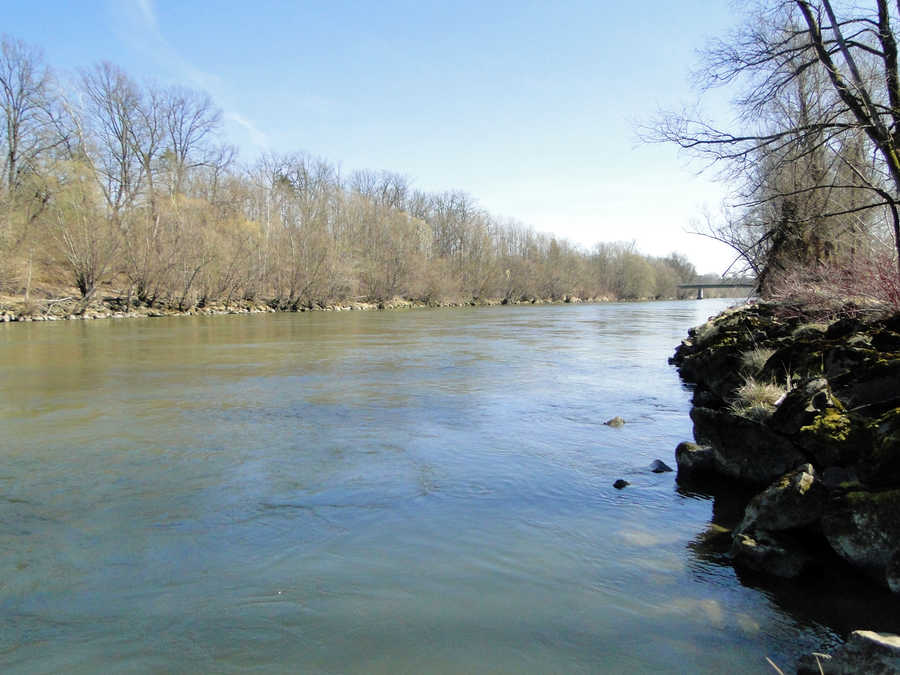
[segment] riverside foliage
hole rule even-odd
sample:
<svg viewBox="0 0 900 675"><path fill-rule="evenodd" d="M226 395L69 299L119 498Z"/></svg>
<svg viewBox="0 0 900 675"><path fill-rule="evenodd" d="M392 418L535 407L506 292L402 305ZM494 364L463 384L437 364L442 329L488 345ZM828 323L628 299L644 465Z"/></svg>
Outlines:
<svg viewBox="0 0 900 675"><path fill-rule="evenodd" d="M682 255L654 258L639 254L632 243L599 244L590 251L485 212L470 195L456 191L433 194L414 189L406 176L386 171L358 171L344 176L334 163L304 154L267 154L250 166L237 164L235 149L223 142L220 111L206 94L183 88L141 84L113 64L100 63L63 84L44 63L39 50L5 36L0 57L3 162L0 189L0 293L28 297L73 294L89 301L100 291L146 305L163 304L183 309L214 302L261 300L285 309L352 299L381 300L399 297L434 303L472 299L652 298L677 296L677 283L695 280L695 268Z"/></svg>

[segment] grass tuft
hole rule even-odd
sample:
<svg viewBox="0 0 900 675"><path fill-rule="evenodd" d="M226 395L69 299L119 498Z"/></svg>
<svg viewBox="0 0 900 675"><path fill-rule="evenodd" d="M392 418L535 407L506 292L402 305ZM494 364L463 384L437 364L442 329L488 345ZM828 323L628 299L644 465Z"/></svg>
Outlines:
<svg viewBox="0 0 900 675"><path fill-rule="evenodd" d="M759 421L763 420L773 413L777 405L786 393L786 388L775 383L757 381L753 376L748 376L736 391L736 397L730 404L731 411L738 415Z"/></svg>
<svg viewBox="0 0 900 675"><path fill-rule="evenodd" d="M754 376L760 373L771 356L775 353L774 349L757 347L751 350L746 351L741 354L741 371L748 376Z"/></svg>

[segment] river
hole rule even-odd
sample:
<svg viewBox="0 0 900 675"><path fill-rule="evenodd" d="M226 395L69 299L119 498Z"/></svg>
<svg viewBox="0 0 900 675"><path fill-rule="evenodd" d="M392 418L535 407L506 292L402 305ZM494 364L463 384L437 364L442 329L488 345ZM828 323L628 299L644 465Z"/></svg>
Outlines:
<svg viewBox="0 0 900 675"><path fill-rule="evenodd" d="M422 673L767 672L766 655L787 668L803 652L839 644L848 614L832 602L797 600L807 594L741 580L719 552L704 544L714 505L710 494L677 485L674 474L648 471L657 457L671 464L676 443L691 438L690 395L666 360L688 328L728 305L727 300L685 302L263 315L0 325L0 670L7 673L180 672ZM621 429L602 424L618 414L627 420ZM632 484L621 492L611 486L620 477Z"/></svg>

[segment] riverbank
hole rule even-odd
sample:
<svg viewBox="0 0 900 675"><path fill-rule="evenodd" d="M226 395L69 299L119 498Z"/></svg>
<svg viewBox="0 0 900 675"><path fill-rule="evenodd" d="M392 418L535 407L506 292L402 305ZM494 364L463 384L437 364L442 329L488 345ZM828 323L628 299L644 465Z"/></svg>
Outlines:
<svg viewBox="0 0 900 675"><path fill-rule="evenodd" d="M273 300L242 300L226 303L219 302L182 309L171 303L146 304L118 296L110 296L85 304L82 300L71 297L63 297L26 301L20 297L0 296L0 323L44 321L141 318L183 316L205 316L286 312L295 313L326 311L332 312L412 309L419 308L451 308L485 306L602 303L615 301L607 296L586 298L567 296L561 299L543 298L525 298L514 300L499 298L471 298L463 300L428 301L407 299L398 297L386 301L347 300L331 302L285 305Z"/></svg>
<svg viewBox="0 0 900 675"><path fill-rule="evenodd" d="M682 379L694 386L692 412L694 443L682 443L676 450L680 481L699 481L715 485L737 485L755 494L743 507L743 517L725 534L730 540L728 554L737 569L787 580L819 574L845 566L891 593L900 595L900 388L900 314L857 313L830 320L814 320L775 304L756 303L729 310L691 330L670 361L677 366Z"/></svg>

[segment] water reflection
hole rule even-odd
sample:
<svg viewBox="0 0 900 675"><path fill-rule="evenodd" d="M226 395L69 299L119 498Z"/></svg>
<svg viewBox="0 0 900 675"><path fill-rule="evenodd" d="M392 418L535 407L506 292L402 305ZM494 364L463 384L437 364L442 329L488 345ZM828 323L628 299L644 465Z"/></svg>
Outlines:
<svg viewBox="0 0 900 675"><path fill-rule="evenodd" d="M784 580L733 567L729 553L732 529L741 521L744 507L755 492L725 479L679 478L677 492L687 499L712 499L712 516L706 528L699 531L686 546L691 555L690 571L701 582L726 587L737 581L743 587L757 592L780 611L761 622L759 613L744 614L741 627L766 636L770 652L781 667L791 667L801 653L832 650L843 642L851 631L863 626L876 627L879 631L896 632L900 629L897 599L863 578L822 544L815 554L820 566L798 579Z"/></svg>

